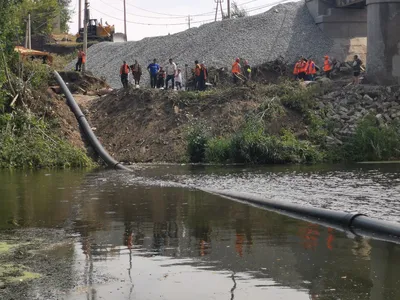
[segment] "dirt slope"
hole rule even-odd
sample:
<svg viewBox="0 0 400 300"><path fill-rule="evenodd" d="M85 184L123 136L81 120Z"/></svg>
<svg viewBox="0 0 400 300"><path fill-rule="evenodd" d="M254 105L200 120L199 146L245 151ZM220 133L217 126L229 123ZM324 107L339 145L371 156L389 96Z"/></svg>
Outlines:
<svg viewBox="0 0 400 300"><path fill-rule="evenodd" d="M234 132L242 125L247 115L257 110L264 101L262 85L249 87L237 87L198 94L191 92L181 92L157 90L120 90L92 102L89 108L90 114L89 118L92 126L96 127L96 134L105 147L115 159L125 162L186 162L186 149L185 132L189 126L196 123L200 120L210 127L214 134L218 136ZM284 123L271 124L271 131L279 131L282 126L288 126L300 131L304 126L299 115L287 110Z"/></svg>

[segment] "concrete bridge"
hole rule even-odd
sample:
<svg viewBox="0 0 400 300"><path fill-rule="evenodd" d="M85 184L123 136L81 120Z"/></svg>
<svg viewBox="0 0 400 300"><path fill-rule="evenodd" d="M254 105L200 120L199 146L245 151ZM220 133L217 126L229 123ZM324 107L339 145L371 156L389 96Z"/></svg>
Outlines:
<svg viewBox="0 0 400 300"><path fill-rule="evenodd" d="M330 54L341 59L350 59L354 54L358 54L367 64L367 76L370 81L384 85L393 85L400 84L400 0L306 0L306 4L316 23L325 33L333 39L335 45Z"/></svg>

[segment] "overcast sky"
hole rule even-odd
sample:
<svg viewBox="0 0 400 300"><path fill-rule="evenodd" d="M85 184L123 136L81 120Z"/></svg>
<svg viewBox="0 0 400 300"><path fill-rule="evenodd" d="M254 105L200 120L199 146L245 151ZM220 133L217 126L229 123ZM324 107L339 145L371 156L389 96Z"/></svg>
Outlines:
<svg viewBox="0 0 400 300"><path fill-rule="evenodd" d="M187 16L191 14L191 26L195 27L214 20L215 16L216 0L126 0L127 10L127 30L128 40L139 40L145 37L165 35L174 33L188 29L188 20ZM95 19L106 21L110 24L115 26L116 32L124 32L123 17L123 0L89 0L91 17ZM261 13L267 10L273 5L279 2L289 2L280 0L237 0L236 3L242 8L248 10L250 15ZM72 0L71 8L74 12L70 26L70 32L76 34L78 30L78 0ZM222 8L226 14L226 0L223 0ZM218 17L220 20L220 11ZM83 6L84 0L81 1Z"/></svg>

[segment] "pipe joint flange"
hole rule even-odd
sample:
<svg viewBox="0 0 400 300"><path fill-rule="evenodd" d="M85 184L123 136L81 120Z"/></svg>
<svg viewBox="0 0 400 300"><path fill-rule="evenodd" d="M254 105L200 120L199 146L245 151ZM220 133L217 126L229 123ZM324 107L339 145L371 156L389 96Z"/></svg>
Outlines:
<svg viewBox="0 0 400 300"><path fill-rule="evenodd" d="M342 227L346 230L350 230L351 232L351 227L354 220L356 218L360 216L366 216L365 214L357 213L349 213L345 215L342 220Z"/></svg>

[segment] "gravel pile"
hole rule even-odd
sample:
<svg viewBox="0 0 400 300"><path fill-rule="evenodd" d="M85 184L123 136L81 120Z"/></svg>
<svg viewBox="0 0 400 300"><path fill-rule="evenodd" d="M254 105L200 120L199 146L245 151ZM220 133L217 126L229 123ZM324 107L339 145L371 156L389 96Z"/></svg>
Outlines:
<svg viewBox="0 0 400 300"><path fill-rule="evenodd" d="M115 43L105 42L97 44L89 48L87 67L94 75L105 77L110 85L116 88L121 87L119 76L119 68L124 59L131 65L136 58L144 68L156 57L161 65L165 65L170 57L183 68L185 64L193 65L194 60L205 61L206 65L218 67L230 66L236 56L249 60L250 65L257 65L275 59L280 55L290 62L294 62L299 55L308 56L312 55L318 63L322 60L324 55L331 49L332 43L315 24L314 20L303 2L281 4L262 14L244 18L206 24L198 28L194 28L172 35L148 38L138 41L122 43ZM143 84L148 82L148 73L144 71ZM72 68L74 62L67 67Z"/></svg>

